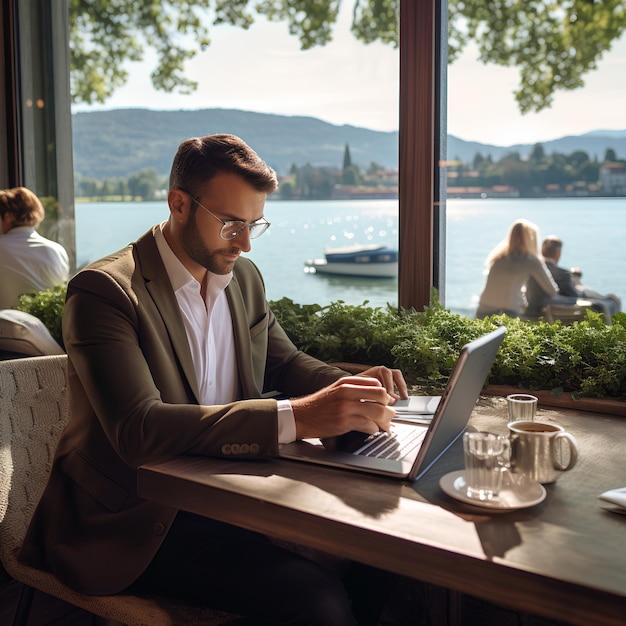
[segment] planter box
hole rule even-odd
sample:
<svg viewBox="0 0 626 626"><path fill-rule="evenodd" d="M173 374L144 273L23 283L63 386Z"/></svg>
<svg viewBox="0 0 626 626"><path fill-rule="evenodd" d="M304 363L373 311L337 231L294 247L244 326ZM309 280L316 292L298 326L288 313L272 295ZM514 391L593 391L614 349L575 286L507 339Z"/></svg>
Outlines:
<svg viewBox="0 0 626 626"><path fill-rule="evenodd" d="M559 396L553 396L549 390L530 390L511 386L501 385L488 385L483 391L483 395L501 396L505 396L516 393L528 393L537 396L539 405L545 407L567 408L575 410L596 412L626 417L626 402L614 399L606 398L592 398L586 397L576 400L571 397L570 393L566 392Z"/></svg>

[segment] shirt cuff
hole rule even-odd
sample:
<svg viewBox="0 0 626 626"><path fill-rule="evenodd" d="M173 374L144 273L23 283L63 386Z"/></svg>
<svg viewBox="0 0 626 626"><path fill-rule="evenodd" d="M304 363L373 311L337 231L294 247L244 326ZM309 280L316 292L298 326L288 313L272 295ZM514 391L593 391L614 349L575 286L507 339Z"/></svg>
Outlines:
<svg viewBox="0 0 626 626"><path fill-rule="evenodd" d="M279 445L293 442L296 438L296 430L295 419L290 401L285 399L277 401L278 440Z"/></svg>

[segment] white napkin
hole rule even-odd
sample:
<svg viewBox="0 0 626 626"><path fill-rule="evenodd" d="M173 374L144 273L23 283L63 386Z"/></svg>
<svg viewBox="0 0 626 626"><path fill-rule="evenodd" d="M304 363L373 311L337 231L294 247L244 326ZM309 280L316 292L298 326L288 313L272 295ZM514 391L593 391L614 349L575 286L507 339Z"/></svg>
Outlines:
<svg viewBox="0 0 626 626"><path fill-rule="evenodd" d="M599 498L625 509L626 511L626 486L625 488L621 488L610 490L600 494Z"/></svg>

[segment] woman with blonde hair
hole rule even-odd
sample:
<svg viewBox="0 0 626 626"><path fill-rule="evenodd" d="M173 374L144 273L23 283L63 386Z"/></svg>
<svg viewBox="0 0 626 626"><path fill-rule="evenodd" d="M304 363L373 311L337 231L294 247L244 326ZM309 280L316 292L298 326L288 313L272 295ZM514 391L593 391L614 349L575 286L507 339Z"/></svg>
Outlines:
<svg viewBox="0 0 626 626"><path fill-rule="evenodd" d="M506 239L499 243L488 256L486 262L488 269L487 281L480 298L476 317L481 318L495 314L506 314L512 317L518 317L523 311L526 305L523 289L531 276L548 297L558 293L558 287L545 264L538 254L538 243L539 235L537 226L527 220L519 219L511 225Z"/></svg>
<svg viewBox="0 0 626 626"><path fill-rule="evenodd" d="M0 310L18 306L20 295L45 290L55 286L64 284L69 278L69 260L66 250L58 243L45 238L35 231L45 216L44 207L36 194L23 186L0 191Z"/></svg>

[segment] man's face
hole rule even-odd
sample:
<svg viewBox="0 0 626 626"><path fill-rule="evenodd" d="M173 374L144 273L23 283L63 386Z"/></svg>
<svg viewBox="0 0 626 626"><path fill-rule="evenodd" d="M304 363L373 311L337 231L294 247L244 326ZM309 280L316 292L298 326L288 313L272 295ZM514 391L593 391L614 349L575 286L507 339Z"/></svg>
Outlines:
<svg viewBox="0 0 626 626"><path fill-rule="evenodd" d="M181 244L186 254L192 261L216 274L226 274L231 272L236 261L241 252L246 252L251 250L249 232L247 227L233 239L225 240L220 237L222 226L219 220L239 220L246 223L250 223L262 218L266 195L256 190L240 177L233 174L218 174L207 185L200 196L196 198L207 210L196 204L195 209L181 230Z"/></svg>

